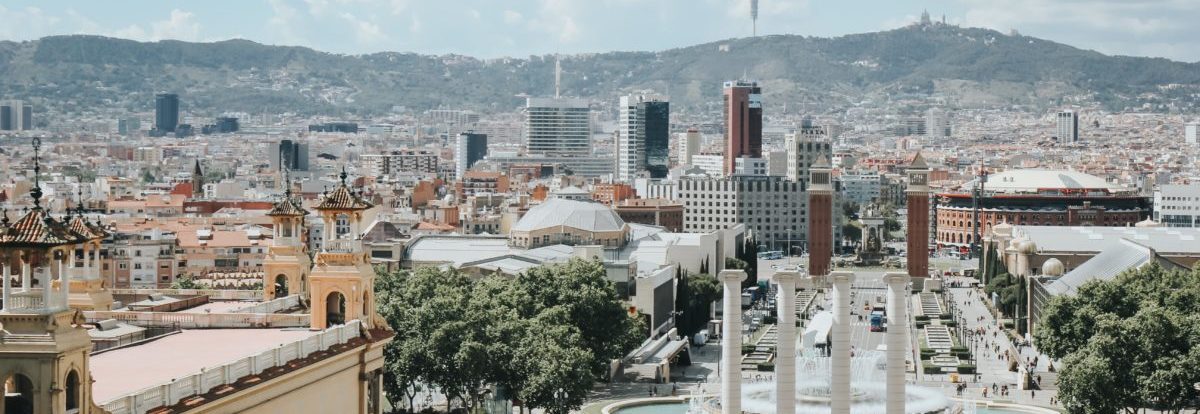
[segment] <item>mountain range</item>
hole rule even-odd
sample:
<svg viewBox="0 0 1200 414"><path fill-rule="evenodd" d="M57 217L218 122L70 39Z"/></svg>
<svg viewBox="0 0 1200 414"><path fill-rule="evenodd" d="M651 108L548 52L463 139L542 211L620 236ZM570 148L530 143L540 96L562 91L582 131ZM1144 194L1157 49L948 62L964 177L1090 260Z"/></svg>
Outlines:
<svg viewBox="0 0 1200 414"><path fill-rule="evenodd" d="M563 93L613 103L620 94L646 89L669 94L675 108L711 108L719 101L722 81L746 77L760 81L767 105L785 104L817 110L835 110L868 101L876 103L930 98L960 107L1010 107L1014 105L1043 108L1070 103L1097 103L1111 109L1144 108L1195 112L1200 95L1200 63L1187 63L1158 58L1111 56L1036 38L983 29L936 24L828 38L782 35L735 39L655 52L615 52L561 56ZM419 111L439 107L470 109L486 112L513 110L522 104L522 95L553 95L555 56L485 59L456 55L437 56L390 52L361 55L331 54L302 47L265 45L245 40L196 43L169 40L149 43L95 36L75 35L47 37L27 42L0 42L0 99L27 99L44 110L71 114L114 108L136 111L151 111L154 92L179 92L186 114L215 115L223 112L323 114L333 116L361 116L388 113L400 107Z"/></svg>

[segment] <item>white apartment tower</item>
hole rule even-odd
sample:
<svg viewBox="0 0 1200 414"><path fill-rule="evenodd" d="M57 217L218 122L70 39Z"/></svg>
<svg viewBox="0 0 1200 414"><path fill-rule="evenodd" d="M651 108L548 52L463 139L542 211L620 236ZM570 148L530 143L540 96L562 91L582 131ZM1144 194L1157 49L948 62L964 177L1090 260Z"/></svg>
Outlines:
<svg viewBox="0 0 1200 414"><path fill-rule="evenodd" d="M944 109L938 108L931 108L926 113L926 120L925 131L927 137L946 137L950 136L951 128L948 114Z"/></svg>
<svg viewBox="0 0 1200 414"><path fill-rule="evenodd" d="M1185 142L1190 145L1194 146L1198 144L1198 134L1200 134L1200 120L1194 121L1185 125Z"/></svg>
<svg viewBox="0 0 1200 414"><path fill-rule="evenodd" d="M801 247L806 236L807 220L807 194L801 187L800 183L775 176L733 175L717 178L689 176L681 178L677 184L678 197L684 206L684 232L706 232L728 228L739 223L745 224L754 234L760 244L765 244L782 250L789 244Z"/></svg>
<svg viewBox="0 0 1200 414"><path fill-rule="evenodd" d="M832 159L832 144L824 128L819 126L806 125L786 139L785 146L787 153L787 178L792 181L805 183L803 188L807 188L811 166L822 156L826 159Z"/></svg>
<svg viewBox="0 0 1200 414"><path fill-rule="evenodd" d="M616 139L616 174L618 181L631 182L638 174L649 166L649 146L656 144L663 153L666 149L668 135L651 137L651 132L666 133L667 126L666 112L658 113L658 117L652 118L656 111L647 110L652 106L656 106L668 102L668 98L662 95L644 94L631 94L619 98L619 116L618 135ZM650 131L650 126L657 126L654 131ZM662 165L665 174L666 164ZM651 138L658 138L652 143Z"/></svg>
<svg viewBox="0 0 1200 414"><path fill-rule="evenodd" d="M1079 121L1078 114L1072 110L1066 110L1057 113L1057 133L1058 141L1062 143L1071 143L1079 141L1079 136L1078 125Z"/></svg>
<svg viewBox="0 0 1200 414"><path fill-rule="evenodd" d="M677 144L679 153L677 163L679 165L692 165L694 156L700 154L701 136L697 128L689 128L686 133L678 134L679 140Z"/></svg>
<svg viewBox="0 0 1200 414"><path fill-rule="evenodd" d="M563 156L586 157L591 156L591 119L589 106L587 100L578 98L541 98L529 97L524 111L525 121L525 144L527 153L551 156Z"/></svg>

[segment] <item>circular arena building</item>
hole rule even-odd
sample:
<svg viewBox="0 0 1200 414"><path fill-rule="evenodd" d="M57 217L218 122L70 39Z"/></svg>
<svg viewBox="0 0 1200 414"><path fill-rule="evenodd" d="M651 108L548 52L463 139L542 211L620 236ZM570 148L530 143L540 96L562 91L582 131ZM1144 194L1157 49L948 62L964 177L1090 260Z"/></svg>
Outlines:
<svg viewBox="0 0 1200 414"><path fill-rule="evenodd" d="M980 234L987 234L993 226L1006 222L1010 225L1083 226L1123 226L1132 225L1151 216L1152 210L1152 198L1138 195L1136 191L1109 183L1099 177L1075 171L1035 169L1008 170L987 176L978 202ZM972 189L977 185L978 178L937 195L936 218L936 241L939 248L956 248L965 252L974 241Z"/></svg>

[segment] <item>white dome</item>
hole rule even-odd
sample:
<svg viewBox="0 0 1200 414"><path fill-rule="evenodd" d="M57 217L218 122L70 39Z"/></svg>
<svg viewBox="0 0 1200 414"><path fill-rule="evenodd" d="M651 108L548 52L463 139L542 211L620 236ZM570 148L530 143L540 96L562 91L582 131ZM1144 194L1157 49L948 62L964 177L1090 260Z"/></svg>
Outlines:
<svg viewBox="0 0 1200 414"><path fill-rule="evenodd" d="M1018 251L1023 254L1032 254L1036 253L1036 245L1031 241L1022 241L1017 247Z"/></svg>
<svg viewBox="0 0 1200 414"><path fill-rule="evenodd" d="M1036 194L1046 190L1087 190L1119 192L1125 190L1121 187L1110 183L1099 177L1081 172L1065 170L1022 169L999 172L988 176L985 185L985 190L990 193ZM961 188L968 189L973 188L975 180L962 184Z"/></svg>
<svg viewBox="0 0 1200 414"><path fill-rule="evenodd" d="M1063 263L1056 258L1050 258L1043 263L1042 268L1042 274L1048 276L1062 276L1065 272L1065 267Z"/></svg>
<svg viewBox="0 0 1200 414"><path fill-rule="evenodd" d="M529 231L560 226L575 228L580 230L596 232L601 231L620 231L624 229L625 223L614 210L602 204L588 201L579 201L555 198L551 198L540 204L530 209L517 223L511 230L518 231Z"/></svg>

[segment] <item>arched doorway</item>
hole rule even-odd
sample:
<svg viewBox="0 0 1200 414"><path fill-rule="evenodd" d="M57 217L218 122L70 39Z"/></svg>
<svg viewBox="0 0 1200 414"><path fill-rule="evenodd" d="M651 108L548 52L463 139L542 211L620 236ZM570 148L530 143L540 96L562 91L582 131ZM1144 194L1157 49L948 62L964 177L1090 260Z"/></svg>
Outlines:
<svg viewBox="0 0 1200 414"><path fill-rule="evenodd" d="M289 294L287 284L288 280L287 276L283 274L280 274L276 276L274 284L275 284L274 289L275 294L274 295L276 298L285 297Z"/></svg>
<svg viewBox="0 0 1200 414"><path fill-rule="evenodd" d="M66 402L65 406L66 410L76 410L80 408L80 383L78 374L75 370L71 370L68 374L66 380L66 388L65 390Z"/></svg>
<svg viewBox="0 0 1200 414"><path fill-rule="evenodd" d="M346 307L345 298L340 292L331 292L326 299L326 326L345 324L345 319Z"/></svg>
<svg viewBox="0 0 1200 414"><path fill-rule="evenodd" d="M31 414L34 412L33 397L33 383L29 378L21 374L14 374L5 381L5 414Z"/></svg>

